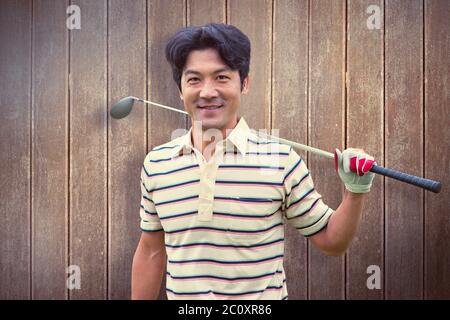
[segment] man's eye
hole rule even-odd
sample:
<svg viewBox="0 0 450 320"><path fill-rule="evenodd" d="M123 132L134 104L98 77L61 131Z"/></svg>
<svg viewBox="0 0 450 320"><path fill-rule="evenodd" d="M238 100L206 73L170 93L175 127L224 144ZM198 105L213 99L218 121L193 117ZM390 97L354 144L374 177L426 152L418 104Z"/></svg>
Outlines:
<svg viewBox="0 0 450 320"><path fill-rule="evenodd" d="M231 79L227 76L223 75L219 75L217 78L220 80L226 80Z"/></svg>
<svg viewBox="0 0 450 320"><path fill-rule="evenodd" d="M186 81L189 83L195 82L199 81L199 78L193 77L195 78L190 78Z"/></svg>

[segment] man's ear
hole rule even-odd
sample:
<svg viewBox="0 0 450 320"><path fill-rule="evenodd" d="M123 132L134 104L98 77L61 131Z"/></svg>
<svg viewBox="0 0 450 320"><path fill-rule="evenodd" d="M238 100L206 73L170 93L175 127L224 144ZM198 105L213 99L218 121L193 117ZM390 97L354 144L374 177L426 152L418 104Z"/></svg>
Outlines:
<svg viewBox="0 0 450 320"><path fill-rule="evenodd" d="M249 89L249 84L250 78L249 80L249 75L247 75L246 78L244 78L242 86L242 94L244 94L244 95L248 93Z"/></svg>
<svg viewBox="0 0 450 320"><path fill-rule="evenodd" d="M180 88L178 88L180 99L183 100L183 96L181 91Z"/></svg>

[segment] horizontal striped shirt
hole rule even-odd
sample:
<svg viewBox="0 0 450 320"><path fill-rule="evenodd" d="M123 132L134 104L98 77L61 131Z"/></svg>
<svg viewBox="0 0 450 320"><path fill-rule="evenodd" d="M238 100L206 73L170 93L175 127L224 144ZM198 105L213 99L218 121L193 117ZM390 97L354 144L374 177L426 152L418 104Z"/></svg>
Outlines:
<svg viewBox="0 0 450 320"><path fill-rule="evenodd" d="M307 237L317 233L325 227L333 210L327 206L314 186L311 175L304 162L291 146L261 137L255 131L250 129L244 119L240 117L237 125L224 140L217 142L214 153L208 161L192 144L191 137L192 127L186 135L152 149L145 158L141 173L141 188L142 194L140 206L141 229L146 232L164 231L167 256L166 292L168 299L286 299L288 295L283 264L284 246L284 222L292 225L303 235Z"/></svg>

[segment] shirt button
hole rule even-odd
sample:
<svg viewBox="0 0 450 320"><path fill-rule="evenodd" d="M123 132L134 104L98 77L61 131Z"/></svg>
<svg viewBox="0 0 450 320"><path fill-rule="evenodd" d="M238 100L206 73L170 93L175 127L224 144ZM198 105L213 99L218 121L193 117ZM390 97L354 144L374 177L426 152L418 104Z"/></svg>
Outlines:
<svg viewBox="0 0 450 320"><path fill-rule="evenodd" d="M215 184L215 181L212 179L208 178L206 179L205 180L205 186L206 184L209 188L213 188Z"/></svg>
<svg viewBox="0 0 450 320"><path fill-rule="evenodd" d="M200 205L200 207L198 211L198 217L200 221L211 221L212 219L212 206L208 205Z"/></svg>
<svg viewBox="0 0 450 320"><path fill-rule="evenodd" d="M213 194L214 190L214 184L207 183L203 183L200 188L200 193L202 196L206 196L210 194Z"/></svg>

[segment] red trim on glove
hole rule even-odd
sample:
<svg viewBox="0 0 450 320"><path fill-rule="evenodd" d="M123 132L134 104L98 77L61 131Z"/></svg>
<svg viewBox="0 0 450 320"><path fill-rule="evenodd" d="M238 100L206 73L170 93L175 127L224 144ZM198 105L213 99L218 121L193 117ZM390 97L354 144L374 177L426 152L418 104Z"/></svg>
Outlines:
<svg viewBox="0 0 450 320"><path fill-rule="evenodd" d="M373 160L367 160L364 165L362 169L363 173L367 173L372 168L375 161Z"/></svg>
<svg viewBox="0 0 450 320"><path fill-rule="evenodd" d="M337 153L335 148L334 154L335 166L335 171L338 172L338 158Z"/></svg>
<svg viewBox="0 0 450 320"><path fill-rule="evenodd" d="M365 158L361 158L358 163L358 174L359 176L363 176L364 175L363 168L365 162Z"/></svg>
<svg viewBox="0 0 450 320"><path fill-rule="evenodd" d="M356 174L357 170L356 167L356 163L357 157L355 156L356 157L352 157L350 160L350 170L351 172L355 172Z"/></svg>

